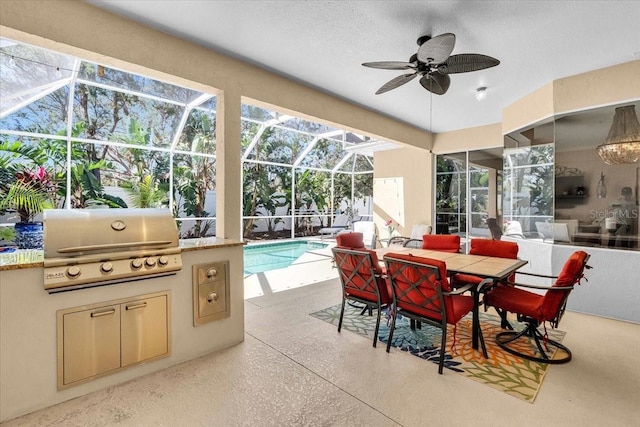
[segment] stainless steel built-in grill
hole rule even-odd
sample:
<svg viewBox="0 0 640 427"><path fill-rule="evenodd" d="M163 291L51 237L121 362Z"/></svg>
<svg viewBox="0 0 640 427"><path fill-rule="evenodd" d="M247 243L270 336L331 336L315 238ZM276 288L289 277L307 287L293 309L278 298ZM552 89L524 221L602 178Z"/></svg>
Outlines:
<svg viewBox="0 0 640 427"><path fill-rule="evenodd" d="M178 233L175 221L169 209L90 209L88 210L45 210L44 215L44 287L50 293L123 282L173 274L182 269L181 251L178 243Z"/></svg>

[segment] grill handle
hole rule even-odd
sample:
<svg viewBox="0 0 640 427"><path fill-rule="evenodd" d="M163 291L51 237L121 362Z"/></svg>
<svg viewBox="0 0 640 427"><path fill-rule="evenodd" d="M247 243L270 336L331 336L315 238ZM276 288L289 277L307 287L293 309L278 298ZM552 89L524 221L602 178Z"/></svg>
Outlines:
<svg viewBox="0 0 640 427"><path fill-rule="evenodd" d="M87 251L102 250L112 250L116 249L136 247L145 246L165 246L174 244L170 241L162 240L164 241L146 241L132 242L116 243L106 244L92 245L73 247L61 248L56 251L59 253L71 253Z"/></svg>

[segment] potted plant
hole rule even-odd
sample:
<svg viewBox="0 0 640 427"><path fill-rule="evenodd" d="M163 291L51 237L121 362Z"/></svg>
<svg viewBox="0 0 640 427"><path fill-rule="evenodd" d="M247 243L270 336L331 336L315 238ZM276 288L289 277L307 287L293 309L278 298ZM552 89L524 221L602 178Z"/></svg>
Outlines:
<svg viewBox="0 0 640 427"><path fill-rule="evenodd" d="M16 174L16 180L7 187L6 194L0 202L0 210L15 211L18 215L21 221L15 224L15 242L19 249L43 249L43 227L41 222L34 222L36 216L46 209L53 208L56 190L56 185L49 177L44 167L40 167L33 171L26 170Z"/></svg>

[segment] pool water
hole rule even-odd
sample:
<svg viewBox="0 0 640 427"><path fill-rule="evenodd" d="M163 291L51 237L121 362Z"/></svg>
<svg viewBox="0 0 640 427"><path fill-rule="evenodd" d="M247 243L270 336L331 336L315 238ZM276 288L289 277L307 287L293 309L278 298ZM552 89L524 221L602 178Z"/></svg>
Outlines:
<svg viewBox="0 0 640 427"><path fill-rule="evenodd" d="M249 274L258 273L278 269L285 268L289 266L307 251L315 249L321 249L327 247L327 244L308 241L288 241L263 244L249 245L244 247L244 273Z"/></svg>

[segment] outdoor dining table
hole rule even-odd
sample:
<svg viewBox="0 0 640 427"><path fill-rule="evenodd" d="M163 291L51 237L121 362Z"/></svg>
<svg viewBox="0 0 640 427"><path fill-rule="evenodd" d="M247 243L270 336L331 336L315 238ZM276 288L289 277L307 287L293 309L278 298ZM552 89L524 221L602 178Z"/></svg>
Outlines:
<svg viewBox="0 0 640 427"><path fill-rule="evenodd" d="M445 262L449 276L459 273L468 274L496 281L505 279L517 270L528 263L528 261L517 259L512 259L478 255L444 252L433 250L410 248L398 246L394 246L376 249L377 257L382 260L385 254L394 253L399 253L410 254L421 257L429 258ZM478 349L479 313L479 301L480 289L476 288L472 288L472 293L474 300L474 308L472 314L472 349ZM486 354L484 347L482 352Z"/></svg>

